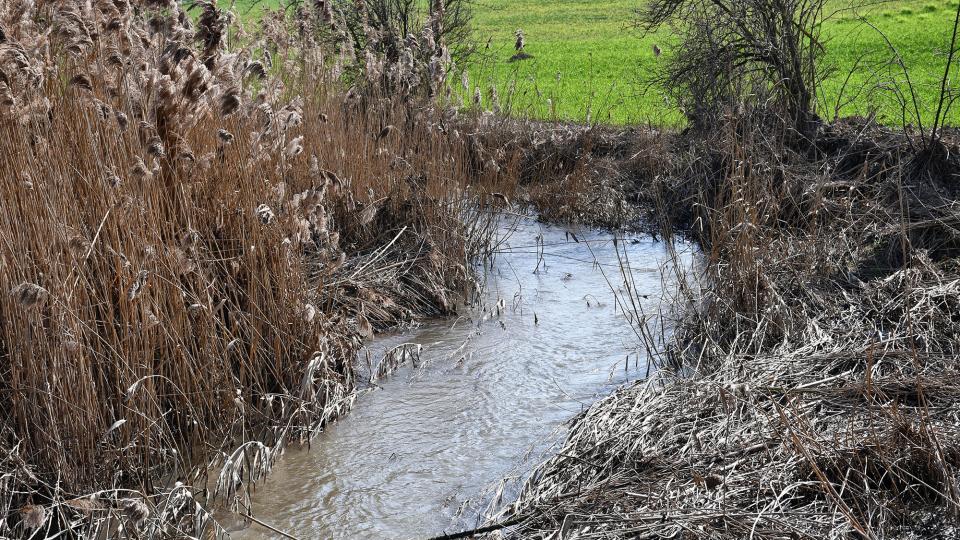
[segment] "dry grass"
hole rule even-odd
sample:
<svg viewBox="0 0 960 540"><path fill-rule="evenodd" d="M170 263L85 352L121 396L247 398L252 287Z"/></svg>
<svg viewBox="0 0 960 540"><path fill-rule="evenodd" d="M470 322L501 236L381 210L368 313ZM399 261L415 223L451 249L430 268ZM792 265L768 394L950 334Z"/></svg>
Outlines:
<svg viewBox="0 0 960 540"><path fill-rule="evenodd" d="M676 140L672 166L652 183L661 202L661 216L672 218L667 237L682 224L704 247L702 266L677 300L682 315L666 350L651 350L663 368L655 379L622 388L578 417L557 454L534 471L516 502L501 512L499 536L531 538L954 538L960 529L960 409L959 405L960 265L957 140L944 141L949 151L933 162L916 157L917 141L866 123L825 126L813 148L793 152L773 130L753 124L749 114L730 119L706 141Z"/></svg>
<svg viewBox="0 0 960 540"><path fill-rule="evenodd" d="M6 2L0 8L0 247L0 515L0 534L43 538L70 531L153 538L222 533L206 511L215 501L242 510L249 487L267 470L289 440L303 440L348 409L354 396L354 358L365 336L413 318L452 312L459 294L472 284L471 261L483 251L491 230L488 217L475 206L490 191L512 192L509 166L478 166L475 153L492 154L450 126L472 123L424 98L443 86L444 45L429 39L431 65L392 64L370 53L373 71L311 41L310 25L331 23L308 9L292 20L269 16L258 30L233 27L229 15L205 3L196 26L175 2ZM340 84L346 72L362 74L349 89ZM218 478L206 479L212 464Z"/></svg>
<svg viewBox="0 0 960 540"><path fill-rule="evenodd" d="M551 219L617 224L637 220L626 199L657 206L666 238L685 228L705 247L701 279L679 292L683 314L657 380L623 389L581 416L560 454L538 469L506 517L515 536L776 538L928 535L927 524L956 517L960 499L957 385L960 280L957 139L946 135L934 151L916 152L916 140L867 124L825 126L806 149L783 144L788 137L746 114L727 119L706 139L530 124L444 107L449 58L432 17L397 59L380 54L377 29L363 28L371 50L352 51L322 1L291 17L269 16L258 30L235 27L227 15L204 3L196 26L175 2L75 1L5 2L0 15L0 299L0 534L38 538L81 533L148 538L221 535L207 511L217 505L244 512L249 490L293 440L304 440L349 408L354 395L354 359L364 337L406 320L454 311L459 293L473 285L471 262L484 252L492 227L486 210L524 197ZM417 355L402 348L380 362L372 376L383 376ZM320 25L329 39L313 42Z"/></svg>

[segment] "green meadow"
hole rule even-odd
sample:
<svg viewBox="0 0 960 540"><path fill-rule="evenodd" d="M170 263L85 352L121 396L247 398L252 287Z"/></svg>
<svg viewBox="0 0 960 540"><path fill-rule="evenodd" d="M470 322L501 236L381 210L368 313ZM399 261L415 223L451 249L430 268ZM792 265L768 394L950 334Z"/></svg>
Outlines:
<svg viewBox="0 0 960 540"><path fill-rule="evenodd" d="M466 101L479 89L488 108L494 87L502 109L516 115L542 119L584 121L618 124L639 123L678 124L683 116L658 89L645 81L670 54L677 41L667 29L648 36L632 27L640 0L475 0L473 24L476 50L467 67L469 86L464 92ZM833 14L823 26L826 54L821 65L830 72L820 89L819 110L822 117L866 115L875 110L882 123L904 124L901 106L892 87L906 88L903 70L889 61L894 57L887 41L897 50L917 93L921 119L928 123L936 104L957 3L945 0L899 0L876 3L856 11L841 9L851 4L838 0L830 5ZM528 59L511 62L517 29L524 30ZM242 15L255 16L261 6L248 11L249 0L239 0L237 6ZM960 105L947 123L960 125ZM960 82L960 66L952 77L955 88ZM258 6L275 5L279 0L268 0ZM915 123L912 107L906 123ZM662 51L659 57L654 52L654 45Z"/></svg>
<svg viewBox="0 0 960 540"><path fill-rule="evenodd" d="M678 122L679 113L656 88L650 88L644 79L668 57L675 40L667 30L645 36L632 27L639 1L633 0L478 0L474 17L475 37L481 48L469 69L473 83L485 88L485 96L493 85L513 112L540 118L587 120L614 123L650 122L656 124ZM892 56L881 32L897 50L920 97L922 119L929 119L938 94L957 3L940 0L886 2L856 13L844 11L835 14L822 28L827 52L823 64L830 72L821 89L820 114L831 119L839 108L839 115L865 115L875 109L884 123L902 123L901 109L893 93L886 89L891 81L905 82L901 69L887 65ZM516 29L522 29L526 37L525 51L534 58L512 62ZM959 106L950 123L958 124ZM654 53L654 45L663 51L659 58Z"/></svg>

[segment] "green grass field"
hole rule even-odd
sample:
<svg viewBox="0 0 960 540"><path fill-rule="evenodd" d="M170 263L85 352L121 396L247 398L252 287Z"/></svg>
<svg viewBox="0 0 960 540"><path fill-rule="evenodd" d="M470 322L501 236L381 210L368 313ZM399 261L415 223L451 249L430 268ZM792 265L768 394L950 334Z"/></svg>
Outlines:
<svg viewBox="0 0 960 540"><path fill-rule="evenodd" d="M645 72L649 73L670 54L672 38L664 33L644 37L630 27L638 0L477 0L474 23L477 42L491 40L489 56L476 59L470 70L472 81L485 88L495 84L501 96L512 93L511 110L534 117L585 120L589 111L591 120L615 123L651 122L657 124L677 122L679 115L656 88L648 88L641 82ZM882 4L860 14L882 31L898 50L927 109L934 108L957 3L942 0L903 0ZM824 25L827 53L824 63L835 72L823 85L820 114L832 119L847 73L863 53L868 57L860 66L891 57L882 36L849 13L844 13ZM887 77L871 78L864 72L853 75L847 85L847 94L858 87L873 91L840 108L840 115L865 114L875 107L885 123L902 123L900 109L891 93L877 90L878 82L889 81L892 72L902 79L901 73L887 70ZM534 58L517 62L507 61L514 54L514 32L520 27L526 35L526 52ZM664 51L660 58L655 57L652 47L656 44ZM949 123L960 124L960 107ZM926 121L933 114L928 110L923 111Z"/></svg>
<svg viewBox="0 0 960 540"><path fill-rule="evenodd" d="M474 10L474 38L479 48L468 67L471 96L477 86L486 98L495 86L504 109L514 114L537 118L622 124L633 123L677 124L682 117L656 88L647 88L641 80L670 54L671 44L677 41L665 32L645 37L631 27L639 0L476 0ZM899 0L884 2L858 14L843 12L824 25L827 54L822 64L834 71L822 86L819 113L826 118L834 117L840 92L851 69L864 54L859 70L848 80L843 101L859 89L863 89L852 102L840 104L839 115L866 114L876 108L883 123L902 124L901 109L892 93L879 87L895 78L902 82L902 72L887 67L883 76L867 76L867 66L874 66L892 56L881 34L857 19L859 14L885 34L901 55L919 95L924 121L929 123L938 93L957 0ZM522 28L526 36L526 52L534 58L510 63L514 51L514 32ZM960 105L947 123L960 126ZM659 59L652 53L655 44L664 51ZM238 0L238 7L242 12L251 0ZM960 84L960 66L956 67L953 81ZM267 0L263 5L277 4L280 0Z"/></svg>

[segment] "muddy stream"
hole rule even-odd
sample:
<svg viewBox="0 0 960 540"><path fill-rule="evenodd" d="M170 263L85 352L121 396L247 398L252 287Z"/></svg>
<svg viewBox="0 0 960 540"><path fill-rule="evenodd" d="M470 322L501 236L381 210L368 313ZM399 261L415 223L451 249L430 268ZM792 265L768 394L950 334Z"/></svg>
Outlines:
<svg viewBox="0 0 960 540"><path fill-rule="evenodd" d="M366 352L375 364L389 350L407 342L423 346L416 366L409 363L359 397L353 410L315 438L310 449L289 448L253 496L253 516L298 538L425 538L476 526L503 478L521 479L563 434L565 422L622 383L647 376L649 369L640 341L621 310L610 286L623 290L620 262L628 263L642 309L649 315L657 315L664 290L671 290L671 275L661 276L661 265L669 258L665 247L648 236L621 237L615 248L613 233L543 225L525 217L502 226L500 244L492 264L482 270L487 285L478 305L463 311L461 318L428 322L403 333L376 338ZM233 539L275 538L279 535L253 523L232 533ZM517 490L517 482L507 482L503 496L507 498Z"/></svg>

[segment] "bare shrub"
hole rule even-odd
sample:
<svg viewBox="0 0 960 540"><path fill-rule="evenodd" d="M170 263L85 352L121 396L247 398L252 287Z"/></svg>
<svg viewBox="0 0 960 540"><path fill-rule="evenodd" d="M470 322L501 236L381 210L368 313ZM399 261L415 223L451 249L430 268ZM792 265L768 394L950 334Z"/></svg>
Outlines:
<svg viewBox="0 0 960 540"><path fill-rule="evenodd" d="M366 46L369 35L364 32L364 23L380 34L379 41L384 53L389 57L400 54L403 48L399 45L410 36L422 34L428 26L432 33L432 39L437 43L444 43L451 48L451 56L459 62L468 51L468 40L472 15L472 0L391 0L333 0L344 14L348 30L353 38L355 47L360 50Z"/></svg>
<svg viewBox="0 0 960 540"><path fill-rule="evenodd" d="M801 135L809 135L816 127L815 103L819 75L817 61L823 51L820 37L824 0L650 0L639 12L638 25L647 32L668 25L680 39L672 54L653 77L679 105L695 128L706 129L714 125L727 110L735 109L742 104L762 105L761 109L779 114Z"/></svg>

